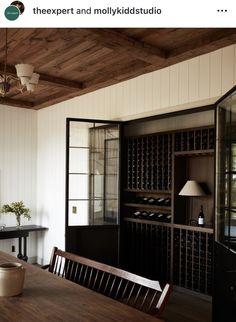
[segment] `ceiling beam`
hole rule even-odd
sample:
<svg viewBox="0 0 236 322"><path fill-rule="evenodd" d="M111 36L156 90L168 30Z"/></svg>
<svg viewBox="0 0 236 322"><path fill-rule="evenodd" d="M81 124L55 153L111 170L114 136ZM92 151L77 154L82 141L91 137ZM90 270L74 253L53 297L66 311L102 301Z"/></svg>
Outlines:
<svg viewBox="0 0 236 322"><path fill-rule="evenodd" d="M68 80L53 76L52 76L38 72L40 74L40 78L39 81L41 85L62 87L66 89L73 90L83 89L83 85L81 82L73 81ZM14 66L7 65L7 74L11 75L16 77L16 71ZM2 63L0 63L0 73L3 73L4 71L4 64Z"/></svg>
<svg viewBox="0 0 236 322"><path fill-rule="evenodd" d="M34 108L34 103L26 101L19 100L13 99L6 97L0 97L0 104L5 105L16 107L18 107L32 109Z"/></svg>
<svg viewBox="0 0 236 322"><path fill-rule="evenodd" d="M129 54L130 56L144 61L150 64L159 65L166 57L165 51L159 48L150 45L141 41L136 40L126 35L121 33L121 32L110 29L100 28L86 28L81 31L87 33L88 39L96 41L102 46L111 49L116 50L120 52Z"/></svg>

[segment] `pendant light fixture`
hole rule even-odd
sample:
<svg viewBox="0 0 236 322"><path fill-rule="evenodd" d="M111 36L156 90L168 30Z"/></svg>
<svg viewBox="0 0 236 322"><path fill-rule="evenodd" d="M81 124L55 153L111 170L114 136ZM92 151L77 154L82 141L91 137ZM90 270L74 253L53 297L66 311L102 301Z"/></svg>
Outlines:
<svg viewBox="0 0 236 322"><path fill-rule="evenodd" d="M11 73L8 73L7 69L8 55L8 31L6 28L5 33L5 58L3 66L3 70L2 74L0 71L0 94L2 97L6 97L11 88L14 83L15 80L16 84L16 88L21 92L27 91L32 93L35 89L35 87L38 83L40 75L38 73L34 73L34 67L30 64L19 64L15 65L16 71L16 76Z"/></svg>

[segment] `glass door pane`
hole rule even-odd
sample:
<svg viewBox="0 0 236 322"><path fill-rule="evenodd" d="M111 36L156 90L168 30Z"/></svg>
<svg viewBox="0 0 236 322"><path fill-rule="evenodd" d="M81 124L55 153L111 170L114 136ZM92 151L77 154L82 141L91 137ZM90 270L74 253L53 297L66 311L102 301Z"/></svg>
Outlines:
<svg viewBox="0 0 236 322"><path fill-rule="evenodd" d="M217 241L233 249L236 249L236 93L234 91L217 105L217 135L216 140L217 144L216 155L216 234L216 241Z"/></svg>
<svg viewBox="0 0 236 322"><path fill-rule="evenodd" d="M97 225L105 225L118 224L119 220L118 216L119 210L119 191L118 187L119 181L119 166L120 162L119 141L120 140L119 133L119 124L110 123L88 122L78 120L70 120L68 128L69 137L68 144L68 164L67 183L68 199L67 203L68 215L68 226Z"/></svg>

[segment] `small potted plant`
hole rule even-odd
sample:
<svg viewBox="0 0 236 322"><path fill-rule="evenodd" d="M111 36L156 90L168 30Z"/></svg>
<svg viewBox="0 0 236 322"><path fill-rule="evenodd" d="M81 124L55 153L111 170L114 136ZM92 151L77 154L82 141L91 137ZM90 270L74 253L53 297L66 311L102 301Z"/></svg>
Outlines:
<svg viewBox="0 0 236 322"><path fill-rule="evenodd" d="M21 217L24 217L28 219L28 220L31 218L30 211L28 208L26 208L22 200L18 202L13 202L9 204L6 204L2 206L1 211L3 213L13 213L15 214L18 228L20 228L21 224Z"/></svg>

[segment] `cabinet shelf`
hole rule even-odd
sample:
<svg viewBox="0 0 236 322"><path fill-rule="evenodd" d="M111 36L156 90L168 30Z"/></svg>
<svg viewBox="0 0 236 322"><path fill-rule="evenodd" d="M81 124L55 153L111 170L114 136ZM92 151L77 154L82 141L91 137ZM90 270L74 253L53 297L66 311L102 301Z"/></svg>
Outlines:
<svg viewBox="0 0 236 322"><path fill-rule="evenodd" d="M123 220L127 222L140 223L150 225L160 226L169 227L171 228L172 227L171 223L168 223L159 221L143 219L139 219L127 217L124 217Z"/></svg>
<svg viewBox="0 0 236 322"><path fill-rule="evenodd" d="M189 156L206 155L213 155L214 153L214 149L208 149L206 150L199 150L183 151L179 151L174 153L174 155L178 157L185 156Z"/></svg>
<svg viewBox="0 0 236 322"><path fill-rule="evenodd" d="M144 204L128 203L124 203L124 206L128 207L139 208L143 208L156 210L160 210L171 211L171 206L162 206L154 205Z"/></svg>
<svg viewBox="0 0 236 322"><path fill-rule="evenodd" d="M171 194L171 190L156 190L140 189L132 189L126 188L128 189L124 189L124 192L130 192L141 193L156 194L169 194L169 195Z"/></svg>
<svg viewBox="0 0 236 322"><path fill-rule="evenodd" d="M213 228L204 227L192 226L186 225L174 224L173 227L175 228L188 230L193 231L199 232L212 233L213 235Z"/></svg>

